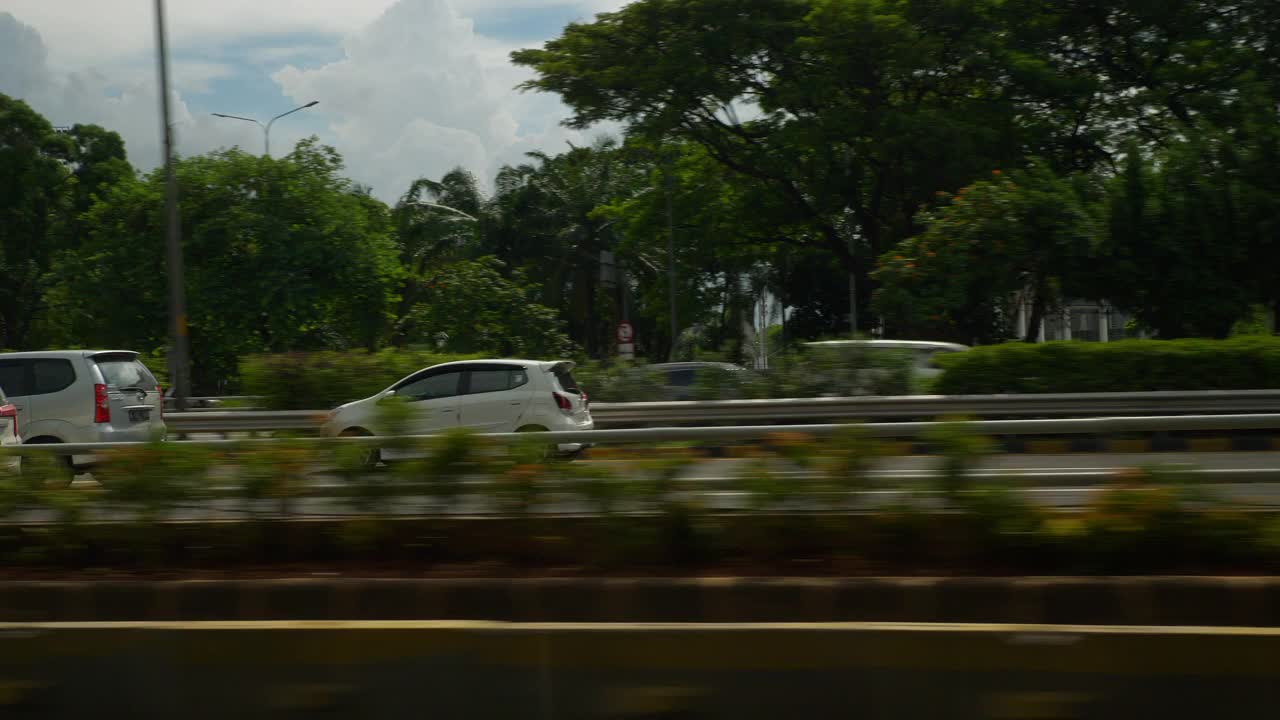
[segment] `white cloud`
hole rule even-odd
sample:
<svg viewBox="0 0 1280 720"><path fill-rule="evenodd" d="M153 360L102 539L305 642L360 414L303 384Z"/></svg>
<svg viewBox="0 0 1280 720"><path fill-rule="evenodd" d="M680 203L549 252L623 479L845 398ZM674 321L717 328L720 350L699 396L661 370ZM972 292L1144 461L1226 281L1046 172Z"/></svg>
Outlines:
<svg viewBox="0 0 1280 720"><path fill-rule="evenodd" d="M109 78L97 69L58 75L45 62L45 50L38 33L8 15L0 13L0 67L6 70L0 77L0 91L24 99L54 125L97 124L122 134L132 163L144 169L155 167L161 160L158 98L154 77ZM257 147L256 128L227 127L209 122L209 118L192 116L186 103L176 96L172 111L180 151L187 154L201 153L219 147L243 144L247 147ZM187 80L179 83L196 86L222 71L216 68L189 66L180 71L175 67L175 77L185 74ZM24 38L22 43L11 42L15 38Z"/></svg>
<svg viewBox="0 0 1280 720"><path fill-rule="evenodd" d="M468 168L487 183L502 164L521 161L523 153L536 148L565 149L565 140L582 136L557 126L566 113L556 98L543 95L522 95L513 88L528 75L508 62L510 48L475 33L472 21L460 15L449 0L400 0L371 24L345 38L343 59L312 70L288 66L273 75L288 97L299 103L322 97L326 114L336 119L333 128L353 176L370 184L381 198L394 198L417 176L438 177L457 165Z"/></svg>
<svg viewBox="0 0 1280 720"><path fill-rule="evenodd" d="M461 164L487 183L503 163L523 162L523 153L537 148L554 153L589 139L558 125L567 112L555 96L515 91L528 72L509 63L508 53L515 48L476 33L473 20L519 9L558 8L571 20L623 6L624 0L359 0L168 0L175 86L174 119L180 152L187 155L236 144L256 152L262 145L261 131L254 125L193 114L188 103L194 98L238 114L270 116L276 107L257 108L213 91L236 83L212 82L233 77L261 84L265 78L234 73L268 73L285 97L299 104L320 100L306 121L282 123L271 131L277 155L322 122L329 123L321 138L342 152L354 180L372 185L379 196L392 201L417 176L437 177ZM152 3L146 0L0 0L20 21L0 13L0 91L25 98L55 124L98 123L124 136L133 163L146 170L161 161L153 47ZM339 46L325 46L318 33L342 39ZM340 59L318 67L316 61L336 56Z"/></svg>

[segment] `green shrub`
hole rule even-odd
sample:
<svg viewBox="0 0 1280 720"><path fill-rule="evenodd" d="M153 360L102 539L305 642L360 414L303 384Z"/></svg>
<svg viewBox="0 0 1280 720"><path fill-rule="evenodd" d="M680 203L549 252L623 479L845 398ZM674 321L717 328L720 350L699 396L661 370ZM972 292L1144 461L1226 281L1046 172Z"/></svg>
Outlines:
<svg viewBox="0 0 1280 720"><path fill-rule="evenodd" d="M934 447L940 459L937 476L940 491L950 499L954 501L959 493L969 488L971 475L983 457L994 451L994 444L990 439L976 434L972 425L962 419L946 419L925 432L924 439Z"/></svg>
<svg viewBox="0 0 1280 720"><path fill-rule="evenodd" d="M1010 343L974 348L966 352L941 355L936 362L945 369L934 390L945 394L1124 392L1171 390L1223 390L1280 388L1280 337L1251 336L1219 340L1128 340L1111 343L1053 342L1036 344Z"/></svg>
<svg viewBox="0 0 1280 720"><path fill-rule="evenodd" d="M250 356L242 360L240 370L243 394L263 397L262 407L275 410L294 410L328 409L344 403L372 396L413 372L429 366L445 362L478 358L472 355L447 355L423 352L387 350L375 353L361 351L343 352L330 351Z"/></svg>

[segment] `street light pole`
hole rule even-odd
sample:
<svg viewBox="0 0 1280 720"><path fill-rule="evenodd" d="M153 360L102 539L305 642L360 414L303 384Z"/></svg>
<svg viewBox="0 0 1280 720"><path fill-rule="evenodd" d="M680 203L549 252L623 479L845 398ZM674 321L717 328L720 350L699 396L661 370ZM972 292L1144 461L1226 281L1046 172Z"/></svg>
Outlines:
<svg viewBox="0 0 1280 720"><path fill-rule="evenodd" d="M270 158L270 152L269 135L272 125L278 120L288 115L317 105L319 101L312 101L308 103L271 118L265 125L261 122L253 118L219 113L212 113L213 116L223 118L240 120L255 123L264 131L264 155Z"/></svg>
<svg viewBox="0 0 1280 720"><path fill-rule="evenodd" d="M164 0L155 0L155 18L161 121L166 183L165 206L166 228L166 256L167 260L171 345L168 360L169 378L174 390L176 410L185 411L190 386L188 372L188 331L186 311L183 256L180 241L180 219L178 209L178 189L174 164L174 153L169 91L169 75Z"/></svg>

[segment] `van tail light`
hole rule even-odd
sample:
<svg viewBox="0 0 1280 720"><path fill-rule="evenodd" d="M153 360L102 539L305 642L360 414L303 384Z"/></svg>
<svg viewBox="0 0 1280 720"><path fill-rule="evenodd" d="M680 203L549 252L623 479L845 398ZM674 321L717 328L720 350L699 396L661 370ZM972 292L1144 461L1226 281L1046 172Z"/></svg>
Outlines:
<svg viewBox="0 0 1280 720"><path fill-rule="evenodd" d="M557 392L553 392L552 394L555 401L560 410L567 413L572 412L572 405L569 398Z"/></svg>
<svg viewBox="0 0 1280 720"><path fill-rule="evenodd" d="M0 406L0 417L6 417L10 418L14 436L16 437L20 436L18 424L17 410L15 406L9 403L8 405Z"/></svg>
<svg viewBox="0 0 1280 720"><path fill-rule="evenodd" d="M581 402L582 402L584 407L589 407L589 398L587 393L584 390L580 395Z"/></svg>
<svg viewBox="0 0 1280 720"><path fill-rule="evenodd" d="M107 391L107 386L104 384L94 384L94 391L95 404L94 409L94 423L109 423L111 419L109 399Z"/></svg>

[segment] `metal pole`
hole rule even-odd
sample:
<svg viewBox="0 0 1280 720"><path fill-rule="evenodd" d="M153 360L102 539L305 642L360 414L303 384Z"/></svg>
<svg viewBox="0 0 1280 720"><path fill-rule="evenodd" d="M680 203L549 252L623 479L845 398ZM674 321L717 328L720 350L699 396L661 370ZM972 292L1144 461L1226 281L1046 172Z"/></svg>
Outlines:
<svg viewBox="0 0 1280 720"><path fill-rule="evenodd" d="M166 223L166 249L168 276L171 345L168 360L170 380L174 389L176 410L186 410L186 400L189 395L187 324L183 259L180 237L180 219L178 209L178 189L174 165L174 154L169 92L169 77L164 0L155 0L155 19L161 119L166 181L165 211Z"/></svg>
<svg viewBox="0 0 1280 720"><path fill-rule="evenodd" d="M670 162L668 158L665 169L666 203L668 226L668 290L671 344L669 352L669 361L676 361L676 348L678 333L678 326L676 292L676 272L674 236L675 232L675 224L673 204L673 194L674 180Z"/></svg>
<svg viewBox="0 0 1280 720"><path fill-rule="evenodd" d="M849 286L850 320L850 339L856 339L858 330L857 276L856 275L856 270L851 269L848 276ZM856 246L854 238L850 238L848 242L849 251L854 264L856 267Z"/></svg>

